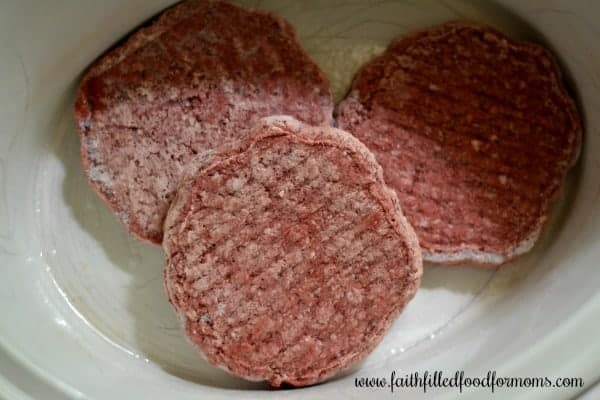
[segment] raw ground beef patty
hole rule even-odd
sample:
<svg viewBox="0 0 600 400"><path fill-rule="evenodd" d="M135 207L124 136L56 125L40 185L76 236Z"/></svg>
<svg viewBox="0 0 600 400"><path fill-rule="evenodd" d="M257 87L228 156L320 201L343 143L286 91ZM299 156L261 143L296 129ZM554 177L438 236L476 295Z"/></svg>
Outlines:
<svg viewBox="0 0 600 400"><path fill-rule="evenodd" d="M556 197L568 170L576 161L581 143L580 119L573 101L563 87L559 69L550 53L536 44L513 40L491 28L471 23L453 22L393 41L384 53L362 68L356 76L350 94L339 106L336 112L339 127L354 134L374 152L383 169L386 182L396 190L405 214L417 233L425 261L448 264L463 263L488 266L502 264L529 250L537 239L546 220L552 200Z"/></svg>
<svg viewBox="0 0 600 400"><path fill-rule="evenodd" d="M161 243L163 221L181 172L194 155L233 139L242 137L259 118L275 114L287 114L314 125L331 125L333 104L328 81L299 45L293 28L284 20L266 13L250 11L220 1L190 0L169 9L148 27L140 29L122 45L107 53L91 67L81 82L75 106L75 116L79 127L82 161L91 184L133 234L155 243Z"/></svg>
<svg viewBox="0 0 600 400"><path fill-rule="evenodd" d="M313 384L349 367L367 355L381 339L394 318L413 296L419 284L422 271L420 249L414 232L403 216L395 193L384 184L381 169L365 146L349 134L333 128L307 126L289 117L270 117L261 121L244 141L217 150L202 157L197 172L192 172L183 179L165 222L164 248L166 255L165 286L169 300L184 323L186 335L209 361L247 379L264 380L276 387L285 382L297 386Z"/></svg>

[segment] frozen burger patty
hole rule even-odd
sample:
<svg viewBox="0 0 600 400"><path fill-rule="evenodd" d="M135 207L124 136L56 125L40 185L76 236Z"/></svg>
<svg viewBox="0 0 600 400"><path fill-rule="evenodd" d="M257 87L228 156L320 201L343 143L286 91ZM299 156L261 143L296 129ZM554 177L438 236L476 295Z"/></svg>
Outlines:
<svg viewBox="0 0 600 400"><path fill-rule="evenodd" d="M243 137L259 118L275 114L287 114L314 125L331 125L333 104L328 81L299 45L293 28L284 20L267 13L249 11L221 1L188 0L166 11L152 24L136 32L123 44L104 55L90 68L81 82L75 106L75 116L79 127L82 161L89 180L94 188L133 234L157 244L161 243L164 218L180 175L189 160L197 154L231 140Z"/></svg>
<svg viewBox="0 0 600 400"><path fill-rule="evenodd" d="M366 147L348 133L329 127L311 127L289 117L269 117L257 124L246 139L202 156L198 166L183 178L166 219L163 245L166 255L165 286L169 300L183 321L186 335L209 361L243 378L266 381L275 387L284 383L299 386L317 383L352 365L367 355L381 339L392 321L413 296L419 284L422 270L420 249L414 232L403 216L395 193L385 185L380 167Z"/></svg>
<svg viewBox="0 0 600 400"><path fill-rule="evenodd" d="M537 239L547 218L552 201L558 194L567 172L577 159L582 136L580 121L574 102L563 87L558 66L548 51L538 45L514 40L491 28L470 23L454 22L395 40L384 53L362 68L356 77L350 94L337 109L338 126L352 133L370 148L383 168L386 182L396 190L404 212L418 235L425 260L443 264L466 263L480 265L500 265L529 250Z"/></svg>

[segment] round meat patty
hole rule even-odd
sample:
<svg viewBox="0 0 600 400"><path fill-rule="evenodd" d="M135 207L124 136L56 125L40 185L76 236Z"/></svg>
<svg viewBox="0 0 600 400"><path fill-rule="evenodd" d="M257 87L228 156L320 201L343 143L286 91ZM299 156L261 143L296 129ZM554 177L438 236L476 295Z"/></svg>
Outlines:
<svg viewBox="0 0 600 400"><path fill-rule="evenodd" d="M157 244L161 242L164 218L181 172L195 155L228 141L242 137L259 118L275 114L287 114L314 125L332 125L333 102L328 81L299 45L293 28L284 20L267 13L248 11L221 1L189 0L169 9L157 21L133 34L124 44L106 54L89 69L80 86L75 106L75 116L79 127L82 161L91 184L133 234Z"/></svg>
<svg viewBox="0 0 600 400"><path fill-rule="evenodd" d="M186 335L210 362L246 379L263 380L276 387L284 383L299 386L317 383L352 365L367 355L381 339L394 318L413 296L420 282L422 261L416 236L402 214L396 195L384 184L381 169L365 146L348 133L332 128L307 126L290 117L272 117L262 120L244 141L210 153L201 159L201 166L183 179L165 222L164 248L166 255L165 286L169 300L184 322Z"/></svg>
<svg viewBox="0 0 600 400"><path fill-rule="evenodd" d="M470 23L454 22L395 40L386 51L359 71L349 95L336 110L338 125L358 137L376 156L383 169L386 182L396 190L404 212L417 233L425 261L446 264L463 263L482 266L500 265L531 249L545 223L552 201L558 194L568 169L576 162L581 142L581 124L575 104L563 87L559 69L550 53L536 44L513 40L491 28Z"/></svg>

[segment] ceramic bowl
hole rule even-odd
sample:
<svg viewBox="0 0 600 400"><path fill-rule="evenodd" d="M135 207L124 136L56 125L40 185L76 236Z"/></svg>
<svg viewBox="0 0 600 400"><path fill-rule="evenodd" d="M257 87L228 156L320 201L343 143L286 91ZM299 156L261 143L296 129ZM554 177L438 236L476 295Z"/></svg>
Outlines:
<svg viewBox="0 0 600 400"><path fill-rule="evenodd" d="M461 369L471 376L481 376L494 369L501 376L581 377L589 388L600 375L600 108L600 3L591 1L477 1L341 0L319 1L267 0L242 3L287 17L296 28L303 45L330 77L337 100L343 96L357 68L383 50L392 37L452 19L465 18L486 22L514 36L543 43L557 53L568 83L577 97L586 128L582 158L570 174L563 196L555 207L549 227L531 253L502 270L426 267L421 289L375 351L355 369L331 381L308 388L281 391L265 390L265 386L233 378L203 361L183 338L177 321L165 298L162 286L163 251L131 238L86 183L79 160L79 143L71 111L75 88L85 68L102 52L172 2L163 0L68 0L45 2L26 0L0 3L0 268L0 396L9 399L130 399L365 398L390 398L389 390L355 388L356 378L441 370L448 374ZM512 390L509 397L538 398L571 398L582 388L554 390ZM426 399L455 398L457 389L429 389ZM461 398L487 398L490 393L471 389ZM423 389L405 389L409 398L417 397Z"/></svg>

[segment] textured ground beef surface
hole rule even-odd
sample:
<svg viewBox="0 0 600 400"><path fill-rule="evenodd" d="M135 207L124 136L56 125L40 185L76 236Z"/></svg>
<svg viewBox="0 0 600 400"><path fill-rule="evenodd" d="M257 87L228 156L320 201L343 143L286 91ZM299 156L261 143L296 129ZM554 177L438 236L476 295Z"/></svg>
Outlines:
<svg viewBox="0 0 600 400"><path fill-rule="evenodd" d="M576 161L581 141L581 126L575 104L563 87L557 64L547 50L537 45L513 40L490 28L471 23L455 22L397 39L384 53L362 68L355 78L352 90L336 111L338 126L352 133L367 145L382 166L386 182L397 191L404 212L417 233L425 260L442 263L464 262L487 265L502 264L531 248L545 221L552 201L559 191L567 171Z"/></svg>
<svg viewBox="0 0 600 400"><path fill-rule="evenodd" d="M314 125L331 125L333 104L328 81L299 45L292 27L282 19L266 13L249 11L224 2L207 0L188 0L166 11L156 22L136 32L122 45L104 55L88 71L80 86L75 106L75 115L79 126L82 160L90 182L133 234L155 243L161 243L163 221L179 177L189 160L199 153L228 141L242 137L259 118L275 114L287 114Z"/></svg>
<svg viewBox="0 0 600 400"><path fill-rule="evenodd" d="M422 269L420 250L415 234L401 212L395 193L384 184L381 169L370 152L351 135L333 128L312 128L288 117L272 117L262 121L245 141L203 156L198 166L182 182L166 219L164 247L167 258L165 285L169 300L184 322L187 335L209 361L247 379L265 380L275 387L285 383L300 386L319 382L352 365L367 355L381 339L393 319L413 296L419 284Z"/></svg>

